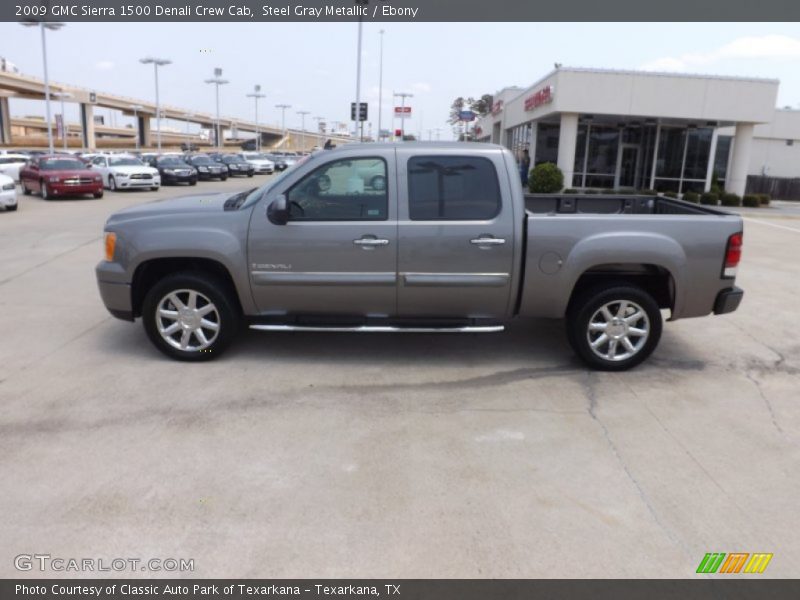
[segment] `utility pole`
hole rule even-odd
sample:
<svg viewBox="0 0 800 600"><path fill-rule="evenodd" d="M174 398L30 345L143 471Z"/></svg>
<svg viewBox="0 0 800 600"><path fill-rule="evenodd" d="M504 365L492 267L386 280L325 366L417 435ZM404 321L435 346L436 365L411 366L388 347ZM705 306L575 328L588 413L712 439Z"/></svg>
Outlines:
<svg viewBox="0 0 800 600"><path fill-rule="evenodd" d="M49 153L54 154L54 147L51 118L51 107L50 102L51 96L50 92L46 43L46 30L56 31L64 26L64 23L55 22L33 21L25 21L20 24L26 27L39 27L41 32L41 41L43 61L44 79L45 87L46 117Z"/></svg>
<svg viewBox="0 0 800 600"><path fill-rule="evenodd" d="M382 105L383 89L382 85L383 79L383 64L384 38L385 30L381 29L380 32L380 59L379 82L379 95L378 118L378 141L382 141Z"/></svg>
<svg viewBox="0 0 800 600"><path fill-rule="evenodd" d="M255 113L256 135L256 151L261 152L261 137L258 113L258 100L267 96L261 92L261 85L255 85L253 93L247 94L247 97L252 97L255 101Z"/></svg>
<svg viewBox="0 0 800 600"><path fill-rule="evenodd" d="M151 57L148 57L140 59L140 63L145 64L153 64L154 68L155 82L156 110L157 132L157 147L159 154L161 151L161 113L159 95L159 89L158 68L161 66L165 66L171 64L172 60Z"/></svg>
<svg viewBox="0 0 800 600"><path fill-rule="evenodd" d="M219 110L219 87L230 82L222 78L222 68L214 68L214 77L206 80L205 83L215 85L216 97L216 145L219 149L224 143L221 137L220 108Z"/></svg>

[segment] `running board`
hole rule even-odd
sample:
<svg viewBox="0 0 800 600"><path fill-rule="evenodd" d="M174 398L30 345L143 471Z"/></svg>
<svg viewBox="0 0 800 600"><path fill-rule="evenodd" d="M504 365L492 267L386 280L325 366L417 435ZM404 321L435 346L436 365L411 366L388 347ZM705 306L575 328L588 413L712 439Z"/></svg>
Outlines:
<svg viewBox="0 0 800 600"><path fill-rule="evenodd" d="M387 326L328 326L280 325L252 324L249 329L261 331L284 332L346 332L369 333L490 333L504 331L504 325L480 326L436 327L409 327Z"/></svg>

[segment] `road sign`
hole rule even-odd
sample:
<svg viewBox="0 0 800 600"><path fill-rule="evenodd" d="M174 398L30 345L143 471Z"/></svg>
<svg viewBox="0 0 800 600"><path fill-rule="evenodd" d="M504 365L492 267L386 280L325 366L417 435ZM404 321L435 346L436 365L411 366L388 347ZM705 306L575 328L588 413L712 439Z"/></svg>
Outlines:
<svg viewBox="0 0 800 600"><path fill-rule="evenodd" d="M360 103L358 118L356 120L356 103L352 101L351 106L351 121L355 121L357 120L362 122L367 120L368 116L368 103L364 102Z"/></svg>
<svg viewBox="0 0 800 600"><path fill-rule="evenodd" d="M394 109L394 113L396 117L401 117L410 118L412 113L412 108L409 106L395 106Z"/></svg>
<svg viewBox="0 0 800 600"><path fill-rule="evenodd" d="M476 113L470 110L463 110L459 112L459 120L469 122L474 121L476 117Z"/></svg>

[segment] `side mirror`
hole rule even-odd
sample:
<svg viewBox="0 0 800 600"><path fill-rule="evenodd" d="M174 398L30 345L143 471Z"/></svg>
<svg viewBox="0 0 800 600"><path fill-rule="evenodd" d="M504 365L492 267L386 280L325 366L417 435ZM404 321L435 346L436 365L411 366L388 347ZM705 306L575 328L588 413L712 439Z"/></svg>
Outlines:
<svg viewBox="0 0 800 600"><path fill-rule="evenodd" d="M267 215L269 221L276 225L285 225L289 220L289 212L288 203L285 195L280 195L268 206Z"/></svg>

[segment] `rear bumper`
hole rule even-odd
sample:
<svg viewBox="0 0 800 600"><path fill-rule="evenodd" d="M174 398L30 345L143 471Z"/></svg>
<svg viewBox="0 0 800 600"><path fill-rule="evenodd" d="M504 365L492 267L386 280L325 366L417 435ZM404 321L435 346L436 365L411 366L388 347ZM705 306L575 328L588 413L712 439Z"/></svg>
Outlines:
<svg viewBox="0 0 800 600"><path fill-rule="evenodd" d="M741 288L735 287L721 291L718 294L714 304L714 314L718 315L732 312L736 310L741 302L744 292Z"/></svg>

